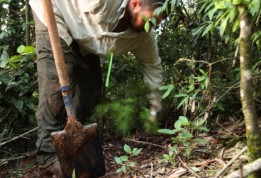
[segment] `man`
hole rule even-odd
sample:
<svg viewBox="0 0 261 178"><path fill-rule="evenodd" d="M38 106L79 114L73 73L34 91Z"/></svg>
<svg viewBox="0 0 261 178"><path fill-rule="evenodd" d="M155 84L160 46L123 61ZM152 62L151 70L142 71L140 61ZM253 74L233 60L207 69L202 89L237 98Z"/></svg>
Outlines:
<svg viewBox="0 0 261 178"><path fill-rule="evenodd" d="M160 0L68 0L64 1L58 0L52 0L56 20L69 76L72 87L74 105L77 114L77 118L83 123L90 114L97 103L101 92L102 84L102 80L99 57L106 56L110 53L117 55L121 55L131 51L135 56L142 69L144 77L144 81L152 91L148 97L151 109L157 112L161 111L161 96L159 90L162 80L162 70L160 57L159 56L153 30L148 33L144 32L144 23L143 16L148 18L153 17L153 12L157 6L153 5ZM30 4L32 8L34 16L36 36L38 80L39 88L39 106L37 114L37 120L39 128L38 133L38 139L36 145L38 150L37 160L40 165L41 171L41 177L50 176L62 177L54 147L51 140L50 133L55 131L62 130L65 123L65 111L54 62L49 38L44 16L41 0L30 0ZM159 22L161 18L155 17Z"/></svg>

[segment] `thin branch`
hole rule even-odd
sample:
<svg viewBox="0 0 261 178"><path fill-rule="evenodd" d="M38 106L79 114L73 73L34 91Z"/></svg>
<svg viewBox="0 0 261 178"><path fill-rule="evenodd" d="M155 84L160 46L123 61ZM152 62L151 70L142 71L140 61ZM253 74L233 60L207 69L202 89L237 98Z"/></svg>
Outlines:
<svg viewBox="0 0 261 178"><path fill-rule="evenodd" d="M237 170L238 171L233 172L225 177L226 178L241 178L241 176L244 177L245 177L257 171L261 170L261 158L258 159L242 167L244 168L241 170ZM240 175L241 173L242 170L242 174L243 175Z"/></svg>
<svg viewBox="0 0 261 178"><path fill-rule="evenodd" d="M150 178L154 177L153 176L153 163L151 163L151 165Z"/></svg>
<svg viewBox="0 0 261 178"><path fill-rule="evenodd" d="M36 151L31 151L33 152L26 153L20 156L16 156L16 157L13 156L9 158L5 159L0 159L0 165L2 165L6 163L6 162L13 161L25 158L26 157L32 156L36 154Z"/></svg>
<svg viewBox="0 0 261 178"><path fill-rule="evenodd" d="M195 119L199 118L201 115L205 113L205 111L206 111L213 107L215 103L216 103L220 100L232 89L234 89L232 88L240 83L238 82L234 84L228 89L228 90L217 99L212 103L206 107L205 108Z"/></svg>
<svg viewBox="0 0 261 178"><path fill-rule="evenodd" d="M227 129L219 123L219 113L216 120L216 124L221 127L221 128L227 132L231 135L233 135L237 138L239 138L239 136L232 132Z"/></svg>
<svg viewBox="0 0 261 178"><path fill-rule="evenodd" d="M215 176L215 178L219 178L220 176L226 172L226 171L235 161L236 160L246 151L247 151L247 147L244 147L241 151L228 162L229 163L225 165L227 166L225 166L219 171L218 172Z"/></svg>
<svg viewBox="0 0 261 178"><path fill-rule="evenodd" d="M142 141L138 141L133 139L123 138L125 141L129 141L142 144L150 145L161 148L166 150L167 148L164 147L160 145L148 142Z"/></svg>
<svg viewBox="0 0 261 178"><path fill-rule="evenodd" d="M2 135L1 133L0 143L1 143L5 134L6 130L2 128L5 128L3 127L5 122L7 119L9 115L10 114L13 107L14 106L11 106L6 115L5 117L4 115L4 117L1 124L0 125L0 129L2 129Z"/></svg>
<svg viewBox="0 0 261 178"><path fill-rule="evenodd" d="M18 139L34 131L38 129L38 127L35 128L29 131L15 137L7 141L0 144L0 147L6 144Z"/></svg>
<svg viewBox="0 0 261 178"><path fill-rule="evenodd" d="M231 59L224 59L215 61L210 63L211 62L208 62L200 60L194 60L185 58L181 58L177 61L176 61L174 65L175 65L179 62L184 62L182 61L188 62L201 63L208 64L206 65L211 66L217 63L229 60Z"/></svg>
<svg viewBox="0 0 261 178"><path fill-rule="evenodd" d="M185 167L187 167L185 168L189 170L188 171L198 178L201 178L198 174L194 173L196 172L192 170L194 169L191 168L184 162L182 160L179 156L177 156L180 161L183 165Z"/></svg>

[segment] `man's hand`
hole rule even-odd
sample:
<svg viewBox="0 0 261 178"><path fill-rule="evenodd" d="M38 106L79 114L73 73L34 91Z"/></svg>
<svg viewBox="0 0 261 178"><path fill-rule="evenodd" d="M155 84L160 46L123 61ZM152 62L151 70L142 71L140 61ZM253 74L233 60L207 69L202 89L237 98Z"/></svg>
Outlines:
<svg viewBox="0 0 261 178"><path fill-rule="evenodd" d="M152 123L156 123L157 113L157 112L154 107L151 107L149 113L149 115L148 120Z"/></svg>

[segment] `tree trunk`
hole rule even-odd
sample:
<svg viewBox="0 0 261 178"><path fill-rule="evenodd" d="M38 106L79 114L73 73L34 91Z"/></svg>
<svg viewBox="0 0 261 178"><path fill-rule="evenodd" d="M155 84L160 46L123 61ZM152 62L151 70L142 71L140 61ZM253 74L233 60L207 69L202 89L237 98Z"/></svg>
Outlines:
<svg viewBox="0 0 261 178"><path fill-rule="evenodd" d="M29 46L30 44L30 18L29 20L30 16L29 3L28 1L30 0L25 0L25 10L26 8L25 12L26 26L26 46Z"/></svg>
<svg viewBox="0 0 261 178"><path fill-rule="evenodd" d="M245 121L246 131L247 145L249 153L250 160L251 162L261 157L261 135L260 131L258 127L257 117L253 95L252 71L251 70L251 46L252 24L250 14L246 8L242 6L239 7L240 17L240 69L241 73L240 88L240 93L242 105L243 112ZM261 178L261 173L260 171L250 176L250 177L257 178Z"/></svg>

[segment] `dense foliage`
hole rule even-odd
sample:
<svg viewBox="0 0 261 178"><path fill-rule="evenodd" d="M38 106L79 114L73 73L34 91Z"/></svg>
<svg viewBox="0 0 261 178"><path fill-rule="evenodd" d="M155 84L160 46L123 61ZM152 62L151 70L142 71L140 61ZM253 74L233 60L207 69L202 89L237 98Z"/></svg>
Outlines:
<svg viewBox="0 0 261 178"><path fill-rule="evenodd" d="M238 39L239 29L237 17L237 9L233 6L238 3L246 3L253 17L253 65L252 69L255 90L254 95L258 111L260 114L260 94L260 68L261 62L260 37L261 31L260 4L258 0L248 1L232 1L228 0L220 1L193 1L167 0L162 9L157 11L168 9L169 17L156 29L160 54L162 58L164 73L164 83L162 89L165 93L163 101L164 107L158 118L160 127L172 127L179 116L186 116L189 120L202 119L210 121L218 115L224 119L231 115L242 119L242 113L239 92L239 79L240 75L238 49ZM8 132L13 131L17 132L22 130L14 130L14 128L27 128L36 124L34 114L37 107L37 95L35 57L32 47L19 46L25 44L25 26L31 23L30 41L34 40L32 20L25 22L25 1L1 0L0 17L1 26L0 31L0 65L1 69L0 84L0 123L1 129L7 128ZM148 112L147 103L144 96L147 90L142 84L142 76L133 56L130 54L115 58L113 62L109 87L105 89L103 99L95 114L100 121L104 121L104 127L111 131L118 125L117 130L126 135L136 128L149 127L144 118ZM106 58L103 63L104 79L106 74L108 64ZM116 124L107 124L112 122Z"/></svg>

